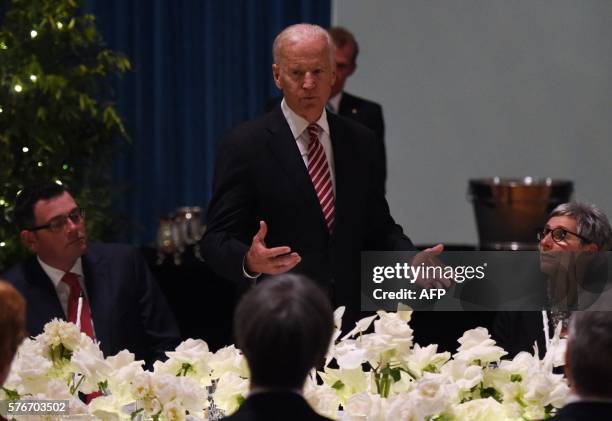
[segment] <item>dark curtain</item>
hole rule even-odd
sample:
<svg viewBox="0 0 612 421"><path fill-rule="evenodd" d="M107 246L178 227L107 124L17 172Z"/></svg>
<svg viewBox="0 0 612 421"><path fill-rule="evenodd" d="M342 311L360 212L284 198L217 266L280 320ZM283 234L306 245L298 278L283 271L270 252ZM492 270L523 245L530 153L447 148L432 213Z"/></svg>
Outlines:
<svg viewBox="0 0 612 421"><path fill-rule="evenodd" d="M119 240L137 243L154 241L159 218L179 206L188 205L205 207L210 199L213 167L217 142L227 130L239 122L261 114L267 99L279 95L271 76L271 46L274 38L282 28L294 23L307 22L328 26L330 19L330 0L303 0L299 1L261 0L86 0L86 10L96 16L98 27L109 47L124 52L132 61L133 71L116 84L117 105L131 137L131 144L122 147L114 168L114 189L117 193L117 209L125 218L125 224L119 228Z"/></svg>

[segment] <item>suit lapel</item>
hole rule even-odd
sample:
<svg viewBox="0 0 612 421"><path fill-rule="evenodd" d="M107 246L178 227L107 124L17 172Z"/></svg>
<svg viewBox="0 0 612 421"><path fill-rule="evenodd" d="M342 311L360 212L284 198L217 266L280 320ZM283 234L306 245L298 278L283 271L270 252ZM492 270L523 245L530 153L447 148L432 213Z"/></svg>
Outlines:
<svg viewBox="0 0 612 421"><path fill-rule="evenodd" d="M325 225L324 217L315 191L311 180L295 140L287 122L286 121L279 106L271 115L270 122L268 128L270 135L268 139L268 147L278 163L278 167L283 169L283 170L299 190L299 196L302 197L308 206L317 209L320 216L321 224Z"/></svg>
<svg viewBox="0 0 612 421"><path fill-rule="evenodd" d="M333 236L342 229L342 223L347 221L347 217L350 211L350 205L346 201L352 196L351 192L352 186L351 181L355 179L351 173L353 169L351 156L354 152L351 147L350 142L347 141L345 129L336 115L328 112L328 121L330 129L330 134L332 146L334 153L334 159L336 190L335 200L336 222L332 235Z"/></svg>
<svg viewBox="0 0 612 421"><path fill-rule="evenodd" d="M33 317L28 316L28 328L31 334L37 334L42 332L44 325L53 318L66 320L66 316L62 308L52 281L43 270L35 256L31 256L26 265L26 269L29 273L25 278L30 281L30 287L29 296L30 304L27 308L28 314Z"/></svg>
<svg viewBox="0 0 612 421"><path fill-rule="evenodd" d="M112 287L109 283L109 265L112 263L107 261L101 256L90 249L82 257L85 284L89 300L96 338L101 344L102 349L106 355L109 349L112 349L112 338L111 321L114 316L111 299L112 294L108 292Z"/></svg>

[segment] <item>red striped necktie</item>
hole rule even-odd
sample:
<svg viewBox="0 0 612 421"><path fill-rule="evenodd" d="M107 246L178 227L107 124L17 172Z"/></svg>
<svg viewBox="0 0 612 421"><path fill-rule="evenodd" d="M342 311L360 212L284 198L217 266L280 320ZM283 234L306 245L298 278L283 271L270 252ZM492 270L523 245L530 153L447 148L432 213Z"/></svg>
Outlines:
<svg viewBox="0 0 612 421"><path fill-rule="evenodd" d="M324 149L319 139L320 127L316 124L310 124L307 129L310 137L310 143L307 155L308 161L308 171L320 204L328 228L331 233L335 217L335 212L334 195L331 174Z"/></svg>
<svg viewBox="0 0 612 421"><path fill-rule="evenodd" d="M67 311L68 313L68 321L77 324L77 317L79 297L81 296L82 290L77 275L68 271L62 278L61 281L66 283L70 289ZM87 299L83 294L80 318L80 330L85 333L90 337L95 340L89 304Z"/></svg>

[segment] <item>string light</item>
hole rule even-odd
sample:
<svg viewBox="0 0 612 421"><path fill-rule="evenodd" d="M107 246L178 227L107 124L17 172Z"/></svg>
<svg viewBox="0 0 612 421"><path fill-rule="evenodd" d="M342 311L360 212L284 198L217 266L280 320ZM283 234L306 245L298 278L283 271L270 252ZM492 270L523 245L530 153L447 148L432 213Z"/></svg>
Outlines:
<svg viewBox="0 0 612 421"><path fill-rule="evenodd" d="M30 35L33 40L34 37L35 39L38 34L36 30L31 30Z"/></svg>
<svg viewBox="0 0 612 421"><path fill-rule="evenodd" d="M61 186L64 184L59 180L57 179L56 178L55 183Z"/></svg>
<svg viewBox="0 0 612 421"><path fill-rule="evenodd" d="M5 42L4 41L0 41L0 49L5 50L8 48Z"/></svg>
<svg viewBox="0 0 612 421"><path fill-rule="evenodd" d="M37 76L32 74L31 76L30 74L30 79L32 82L36 82L37 78Z"/></svg>
<svg viewBox="0 0 612 421"><path fill-rule="evenodd" d="M1 242L0 243L0 247L5 247L6 245L7 244L3 241Z"/></svg>
<svg viewBox="0 0 612 421"><path fill-rule="evenodd" d="M42 167L43 165L43 163L39 161L37 164L38 167Z"/></svg>
<svg viewBox="0 0 612 421"><path fill-rule="evenodd" d="M4 206L6 203L4 199L0 199L0 206Z"/></svg>
<svg viewBox="0 0 612 421"><path fill-rule="evenodd" d="M23 153L25 153L29 152L29 148L27 147L23 147L22 150Z"/></svg>
<svg viewBox="0 0 612 421"><path fill-rule="evenodd" d="M22 86L20 84L16 84L14 87L15 92L20 93L22 90Z"/></svg>
<svg viewBox="0 0 612 421"><path fill-rule="evenodd" d="M62 168L64 171L68 170L69 166L67 164L63 164L62 167Z"/></svg>
<svg viewBox="0 0 612 421"><path fill-rule="evenodd" d="M61 22L57 22L57 28L61 30L63 28L63 24Z"/></svg>
<svg viewBox="0 0 612 421"><path fill-rule="evenodd" d="M3 109L1 106L0 109L0 115L3 111Z"/></svg>

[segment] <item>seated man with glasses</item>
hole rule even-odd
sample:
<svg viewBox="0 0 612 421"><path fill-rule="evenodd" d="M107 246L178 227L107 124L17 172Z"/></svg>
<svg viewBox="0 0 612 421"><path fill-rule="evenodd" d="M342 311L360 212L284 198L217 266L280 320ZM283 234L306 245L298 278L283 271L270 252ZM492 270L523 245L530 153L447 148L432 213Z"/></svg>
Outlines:
<svg viewBox="0 0 612 421"><path fill-rule="evenodd" d="M612 230L605 214L595 206L576 202L570 202L557 206L549 216L545 226L538 234L540 271L546 276L546 292L550 309L542 312L530 311L500 312L496 317L493 328L493 337L512 357L521 351L533 352L534 341L538 343L538 349L541 356L546 352L547 339L551 338L558 323L562 322L562 337L566 332L572 309L593 309L592 304L598 299L609 307L610 300L606 298L601 289L607 280L606 253L612 244Z"/></svg>
<svg viewBox="0 0 612 421"><path fill-rule="evenodd" d="M65 319L80 326L81 331L98 341L105 355L113 355L125 348L135 354L137 359L145 360L149 365L156 360L164 357L165 351L174 349L179 340L178 327L165 299L140 254L131 246L115 244L88 244L84 220L85 214L68 191L63 186L53 183L22 189L17 198L14 213L14 220L19 230L22 242L36 254L7 272L4 277L18 289L27 301L27 330L31 336L41 333L45 324L54 318Z"/></svg>

